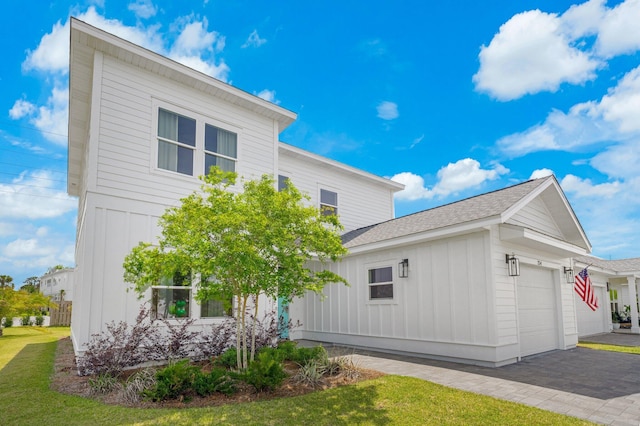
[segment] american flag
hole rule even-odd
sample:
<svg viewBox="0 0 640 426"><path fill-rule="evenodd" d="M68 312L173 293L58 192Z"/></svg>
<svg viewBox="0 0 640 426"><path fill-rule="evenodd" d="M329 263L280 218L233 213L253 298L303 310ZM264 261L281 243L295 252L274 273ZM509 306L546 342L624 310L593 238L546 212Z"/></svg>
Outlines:
<svg viewBox="0 0 640 426"><path fill-rule="evenodd" d="M594 293L592 284L586 268L582 269L575 277L574 289L584 302L594 311L596 311L598 307L598 300Z"/></svg>

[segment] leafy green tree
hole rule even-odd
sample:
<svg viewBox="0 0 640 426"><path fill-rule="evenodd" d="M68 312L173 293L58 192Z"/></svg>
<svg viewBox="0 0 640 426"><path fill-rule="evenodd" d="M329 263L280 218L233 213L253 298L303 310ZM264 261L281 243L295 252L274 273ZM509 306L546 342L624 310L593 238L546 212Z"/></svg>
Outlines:
<svg viewBox="0 0 640 426"><path fill-rule="evenodd" d="M0 288L7 287L14 288L13 278L11 276L7 275L0 275Z"/></svg>
<svg viewBox="0 0 640 426"><path fill-rule="evenodd" d="M40 293L30 293L24 290L16 290L6 285L0 286L0 319L33 314L46 307L51 305L50 298L45 296ZM2 327L0 327L0 336L2 336Z"/></svg>
<svg viewBox="0 0 640 426"><path fill-rule="evenodd" d="M20 289L26 291L30 293L36 293L40 291L40 280L38 277L32 276L33 277L28 277L24 282L22 287Z"/></svg>
<svg viewBox="0 0 640 426"><path fill-rule="evenodd" d="M261 179L244 182L242 193L231 190L236 181L236 174L213 168L209 174L201 178L204 182L200 190L181 200L181 205L167 210L159 222L162 229L159 246L154 247L147 243L140 243L124 258L125 280L133 284L139 295L165 277L194 272L200 276L197 297L201 301L213 299L222 300L236 299L235 315L237 327L238 367L244 369L248 367L247 328L246 319L253 307L252 319L250 360L254 360L256 323L259 296L263 294L271 298L283 297L287 302L309 290L320 293L327 283L346 283L345 278L325 269L326 263L338 261L347 251L341 243L339 232L342 228L336 216L323 214L308 202L309 198L289 183L283 191L277 191L272 178L265 175ZM311 267L312 259L320 264L319 268Z"/></svg>

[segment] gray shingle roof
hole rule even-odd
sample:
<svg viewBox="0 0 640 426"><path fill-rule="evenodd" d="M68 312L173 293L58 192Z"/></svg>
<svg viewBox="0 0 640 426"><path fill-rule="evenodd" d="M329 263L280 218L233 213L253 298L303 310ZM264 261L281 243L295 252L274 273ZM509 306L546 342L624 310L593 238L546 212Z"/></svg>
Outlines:
<svg viewBox="0 0 640 426"><path fill-rule="evenodd" d="M625 272L640 271L640 257L616 260L606 260L591 256L581 256L574 259L577 261L588 265L590 264L600 268L612 270L616 272Z"/></svg>
<svg viewBox="0 0 640 426"><path fill-rule="evenodd" d="M554 177L543 178L527 181L520 184L473 197L449 204L419 212L348 232L341 237L345 247L350 248L410 235L497 216L504 212L549 179Z"/></svg>

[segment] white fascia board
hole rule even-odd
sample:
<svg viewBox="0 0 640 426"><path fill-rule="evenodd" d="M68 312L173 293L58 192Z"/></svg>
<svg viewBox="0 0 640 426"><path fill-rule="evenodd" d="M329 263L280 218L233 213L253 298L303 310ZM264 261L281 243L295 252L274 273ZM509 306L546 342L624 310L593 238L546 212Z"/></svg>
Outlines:
<svg viewBox="0 0 640 426"><path fill-rule="evenodd" d="M252 106L265 111L269 111L276 116L276 120L280 123L279 130L282 131L297 118L297 114L293 112L226 83L222 81L186 66L166 57L99 29L75 18L71 18L71 31L84 33L90 38L85 43L97 50L102 51L123 61L134 65L141 63L141 59L157 64L159 68L156 73L166 76L171 76L172 72L179 73L192 79L194 88L198 83L213 87L224 92L235 100L238 105L246 107Z"/></svg>
<svg viewBox="0 0 640 426"><path fill-rule="evenodd" d="M361 245L350 248L348 246L349 255L361 254L377 250L396 248L402 246L407 246L423 242L457 236L488 229L493 225L499 224L499 216L485 218L480 220L437 229L424 232Z"/></svg>
<svg viewBox="0 0 640 426"><path fill-rule="evenodd" d="M503 224L500 227L500 239L504 241L511 242L526 246L527 244L542 245L551 247L566 254L567 257L576 256L587 255L588 251L584 248L568 242L560 240L554 237L526 228L513 225Z"/></svg>
<svg viewBox="0 0 640 426"><path fill-rule="evenodd" d="M366 179L375 181L386 186L395 191L399 191L404 189L405 185L373 174L365 171L313 153L291 145L279 141L279 149L285 153L289 153L293 155L302 157L306 160L315 162L325 166L332 167L348 173L353 174Z"/></svg>

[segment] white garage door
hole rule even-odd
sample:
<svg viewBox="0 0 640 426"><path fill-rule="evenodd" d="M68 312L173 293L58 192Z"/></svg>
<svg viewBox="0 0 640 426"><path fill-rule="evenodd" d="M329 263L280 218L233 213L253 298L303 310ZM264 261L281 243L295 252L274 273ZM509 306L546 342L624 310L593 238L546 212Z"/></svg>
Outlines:
<svg viewBox="0 0 640 426"><path fill-rule="evenodd" d="M556 294L552 272L547 269L538 268L522 264L521 274L518 278L519 333L521 357L556 349L558 346L558 324L556 318Z"/></svg>
<svg viewBox="0 0 640 426"><path fill-rule="evenodd" d="M576 312L578 323L578 331L579 337L608 332L609 323L605 320L606 310L604 306L607 302L605 295L605 287L594 287L594 292L598 299L599 303L599 308L595 311L591 310L585 302L574 292L574 296L576 308Z"/></svg>

